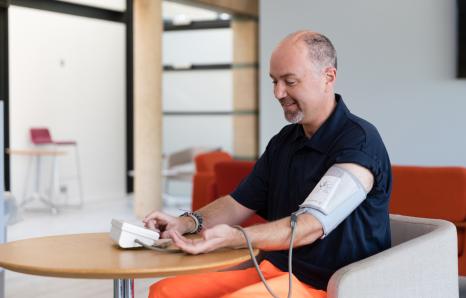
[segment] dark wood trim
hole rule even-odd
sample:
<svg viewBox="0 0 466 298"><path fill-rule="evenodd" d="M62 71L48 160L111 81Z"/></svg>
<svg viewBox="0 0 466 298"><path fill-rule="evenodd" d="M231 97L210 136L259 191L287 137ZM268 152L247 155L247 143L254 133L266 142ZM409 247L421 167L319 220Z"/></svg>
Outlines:
<svg viewBox="0 0 466 298"><path fill-rule="evenodd" d="M166 71L182 71L203 70L222 70L231 69L233 65L229 64L193 64L185 66L169 65L164 65L163 70Z"/></svg>
<svg viewBox="0 0 466 298"><path fill-rule="evenodd" d="M164 65L164 71L185 71L208 70L225 70L229 69L250 68L254 68L258 69L258 64L256 63L231 64L224 63L224 64L220 63L218 64L192 64L184 66L185 65L176 66L178 65Z"/></svg>
<svg viewBox="0 0 466 298"><path fill-rule="evenodd" d="M0 8L8 8L9 4L10 1L8 0L0 0Z"/></svg>
<svg viewBox="0 0 466 298"><path fill-rule="evenodd" d="M457 74L458 78L466 78L466 1L462 0L457 0Z"/></svg>
<svg viewBox="0 0 466 298"><path fill-rule="evenodd" d="M242 115L258 115L258 111L256 110L238 110L236 111L165 111L163 112L163 116L223 116Z"/></svg>
<svg viewBox="0 0 466 298"><path fill-rule="evenodd" d="M73 15L98 19L116 22L125 22L125 12L123 12L107 9L65 2L54 0L9 0L10 4L12 5L43 10Z"/></svg>
<svg viewBox="0 0 466 298"><path fill-rule="evenodd" d="M192 30L219 29L230 28L231 24L230 20L223 20L217 19L219 20L194 21L193 21L187 24L176 24L170 21L164 21L164 31L179 31Z"/></svg>
<svg viewBox="0 0 466 298"><path fill-rule="evenodd" d="M10 191L10 159L5 149L9 147L9 56L8 33L8 3L3 2L0 8L0 99L4 104L3 122L4 132L4 148L2 148L4 157L4 182L6 191Z"/></svg>
<svg viewBox="0 0 466 298"><path fill-rule="evenodd" d="M134 79L133 70L134 65L133 54L133 0L126 0L126 77L126 173L134 169L134 96L134 84L133 77ZM126 189L127 193L132 193L134 190L134 176L126 175Z"/></svg>

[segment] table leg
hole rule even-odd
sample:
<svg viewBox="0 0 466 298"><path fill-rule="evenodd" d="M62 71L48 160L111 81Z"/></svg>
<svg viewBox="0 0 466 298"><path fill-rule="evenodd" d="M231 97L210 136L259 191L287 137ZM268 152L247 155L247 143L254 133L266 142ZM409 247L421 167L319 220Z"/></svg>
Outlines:
<svg viewBox="0 0 466 298"><path fill-rule="evenodd" d="M134 280L132 279L115 279L114 282L114 298L134 298Z"/></svg>

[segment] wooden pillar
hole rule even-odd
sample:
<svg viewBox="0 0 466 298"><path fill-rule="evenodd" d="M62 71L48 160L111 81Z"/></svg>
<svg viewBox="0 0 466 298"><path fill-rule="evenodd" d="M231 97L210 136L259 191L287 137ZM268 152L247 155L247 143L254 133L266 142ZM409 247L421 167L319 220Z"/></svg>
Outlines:
<svg viewBox="0 0 466 298"><path fill-rule="evenodd" d="M246 18L235 18L232 20L233 40L233 104L235 113L233 121L234 149L234 156L241 159L256 159L258 152L258 61L258 27L256 19Z"/></svg>
<svg viewBox="0 0 466 298"><path fill-rule="evenodd" d="M162 59L161 55L162 49L162 11L161 0L134 0L133 5L134 55L134 159L135 169L134 192L134 210L137 217L142 217L152 210L161 208L162 204L161 192L162 142L162 95L161 91L162 75Z"/></svg>

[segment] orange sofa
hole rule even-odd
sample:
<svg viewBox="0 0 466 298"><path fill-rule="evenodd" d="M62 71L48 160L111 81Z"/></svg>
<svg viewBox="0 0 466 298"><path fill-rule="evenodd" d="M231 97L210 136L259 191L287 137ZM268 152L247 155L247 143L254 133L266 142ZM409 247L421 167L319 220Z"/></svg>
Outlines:
<svg viewBox="0 0 466 298"><path fill-rule="evenodd" d="M209 159L209 167L198 167L198 163L202 163L207 157L208 158L207 153L204 155L199 155L199 161L196 157L196 168L197 170L193 178L192 209L196 210L204 206L218 198L226 195L232 192L241 181L243 179L250 173L255 163L256 162L234 160L225 156L221 157L217 156L215 158ZM265 222L265 220L258 215L254 215L241 224L244 226L248 226L253 224Z"/></svg>
<svg viewBox="0 0 466 298"><path fill-rule="evenodd" d="M406 166L392 166L393 182L393 187L390 205L390 213L419 217L430 218L444 219L452 222L456 225L458 233L458 253L459 275L466 275L466 244L465 240L466 220L466 168L458 167L428 167Z"/></svg>
<svg viewBox="0 0 466 298"><path fill-rule="evenodd" d="M217 163L214 168L215 176L215 187L216 195L215 199L219 197L227 195L233 191L240 183L252 170L254 166L255 162L249 161L240 161L232 160ZM249 226L254 224L263 223L267 221L258 215L253 215L244 221L241 225L244 226Z"/></svg>
<svg viewBox="0 0 466 298"><path fill-rule="evenodd" d="M215 182L214 166L219 162L232 160L231 154L221 151L214 151L197 155L194 159L196 170L193 178L192 201L192 210L196 210L204 206L213 200L212 197L216 198L217 194Z"/></svg>

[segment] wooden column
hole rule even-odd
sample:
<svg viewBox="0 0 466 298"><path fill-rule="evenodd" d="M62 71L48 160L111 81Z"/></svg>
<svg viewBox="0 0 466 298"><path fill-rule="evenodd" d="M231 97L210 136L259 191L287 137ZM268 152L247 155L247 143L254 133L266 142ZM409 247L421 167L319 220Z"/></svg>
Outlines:
<svg viewBox="0 0 466 298"><path fill-rule="evenodd" d="M258 27L256 19L246 18L235 18L232 20L233 40L233 104L235 113L233 121L234 133L234 156L241 159L256 159L258 152L258 63Z"/></svg>
<svg viewBox="0 0 466 298"><path fill-rule="evenodd" d="M152 210L161 208L162 204L161 192L162 140L162 96L161 92L162 72L162 11L161 0L134 0L133 4L134 56L134 159L135 169L134 192L134 210L137 216L142 217Z"/></svg>

